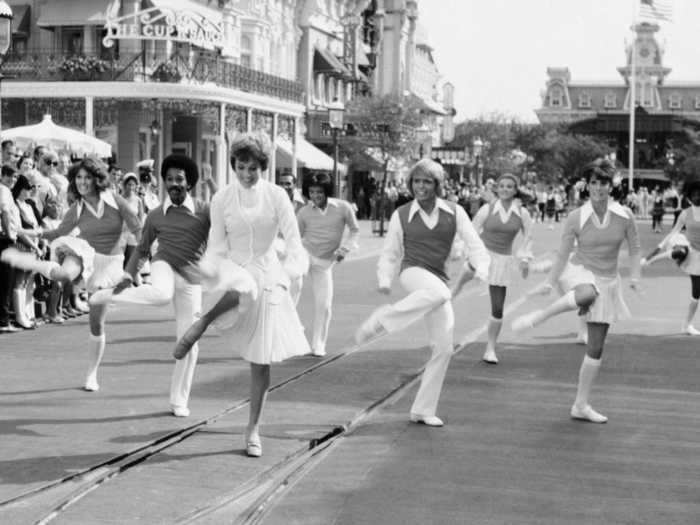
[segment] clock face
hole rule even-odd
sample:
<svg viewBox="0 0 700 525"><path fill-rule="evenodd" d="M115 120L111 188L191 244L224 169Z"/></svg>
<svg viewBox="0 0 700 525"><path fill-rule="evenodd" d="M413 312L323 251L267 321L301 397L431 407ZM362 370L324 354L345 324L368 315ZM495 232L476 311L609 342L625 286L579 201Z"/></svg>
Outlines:
<svg viewBox="0 0 700 525"><path fill-rule="evenodd" d="M650 55L650 51L648 48L644 47L642 48L641 48L639 53L641 57L646 58Z"/></svg>

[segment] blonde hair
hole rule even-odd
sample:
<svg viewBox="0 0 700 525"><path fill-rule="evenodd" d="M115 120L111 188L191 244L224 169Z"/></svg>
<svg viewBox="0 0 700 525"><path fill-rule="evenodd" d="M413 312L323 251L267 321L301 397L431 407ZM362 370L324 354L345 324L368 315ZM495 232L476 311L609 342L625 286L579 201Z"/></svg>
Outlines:
<svg viewBox="0 0 700 525"><path fill-rule="evenodd" d="M417 174L430 176L435 181L436 185L436 193L439 197L441 194L441 190L444 184L444 171L442 166L438 163L430 159L421 159L410 169L407 179L407 186L412 195L412 189L413 177Z"/></svg>

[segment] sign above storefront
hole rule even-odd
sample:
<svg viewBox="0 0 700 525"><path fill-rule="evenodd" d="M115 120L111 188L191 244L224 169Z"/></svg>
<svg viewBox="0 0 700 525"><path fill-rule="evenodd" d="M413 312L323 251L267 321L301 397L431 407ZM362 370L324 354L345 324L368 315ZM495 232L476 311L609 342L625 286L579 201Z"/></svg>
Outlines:
<svg viewBox="0 0 700 525"><path fill-rule="evenodd" d="M144 40L157 40L189 43L193 45L209 49L223 48L224 44L224 33L221 17L213 18L205 7L190 1L185 6L181 1L172 6L170 2L155 0L150 0L153 6L124 16L119 16L119 2L114 3L115 8L108 9L105 26L106 32L103 42L106 47L111 47L115 40L121 39Z"/></svg>

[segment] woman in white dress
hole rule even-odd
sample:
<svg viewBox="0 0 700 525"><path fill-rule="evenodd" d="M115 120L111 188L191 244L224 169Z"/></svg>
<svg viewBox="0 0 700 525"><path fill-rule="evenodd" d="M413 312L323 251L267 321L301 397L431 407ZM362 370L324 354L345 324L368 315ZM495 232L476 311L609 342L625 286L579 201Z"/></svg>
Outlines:
<svg viewBox="0 0 700 525"><path fill-rule="evenodd" d="M178 342L174 354L180 360L215 319L220 328L226 329L234 351L251 364L251 388L249 421L246 433L246 453L253 458L263 455L259 430L260 419L270 382L270 365L294 356L308 354L310 350L289 291L290 280L302 276L308 268L308 258L302 244L293 207L284 189L261 178L268 165L270 144L264 135L244 134L231 145L231 164L237 178L213 197L211 204L211 228L206 252L199 264L204 290L208 293L205 302L214 305L192 326ZM286 258L282 264L278 257L274 242L280 232L286 245Z"/></svg>

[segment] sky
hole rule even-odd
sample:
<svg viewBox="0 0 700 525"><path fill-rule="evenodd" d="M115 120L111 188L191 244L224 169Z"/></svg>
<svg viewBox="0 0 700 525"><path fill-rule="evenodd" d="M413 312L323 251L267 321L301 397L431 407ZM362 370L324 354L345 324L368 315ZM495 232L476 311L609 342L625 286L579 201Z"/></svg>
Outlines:
<svg viewBox="0 0 700 525"><path fill-rule="evenodd" d="M610 81L623 83L616 68L625 64L625 42L631 42L635 7L640 0L419 0L419 22L426 28L437 66L445 79L455 85L456 122L498 111L528 122L537 122L534 109L541 107L541 95L547 80L546 67L566 66L570 70L572 81ZM667 82L697 80L700 84L700 0L671 0L673 4L673 23L662 22L656 39L665 46L664 65L672 69Z"/></svg>

